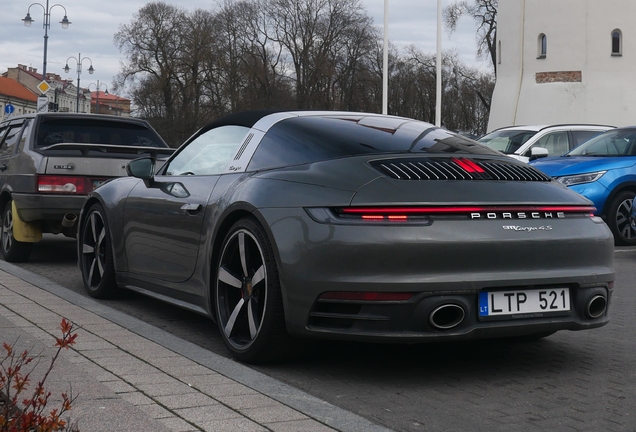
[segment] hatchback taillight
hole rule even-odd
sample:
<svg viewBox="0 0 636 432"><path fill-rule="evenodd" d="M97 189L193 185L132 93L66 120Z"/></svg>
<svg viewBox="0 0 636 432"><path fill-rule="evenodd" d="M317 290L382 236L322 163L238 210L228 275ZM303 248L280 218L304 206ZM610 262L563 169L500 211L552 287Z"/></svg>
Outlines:
<svg viewBox="0 0 636 432"><path fill-rule="evenodd" d="M89 179L84 177L62 176L57 176L44 175L38 176L37 183L37 191L41 193L64 194L87 194L93 190L93 182Z"/></svg>

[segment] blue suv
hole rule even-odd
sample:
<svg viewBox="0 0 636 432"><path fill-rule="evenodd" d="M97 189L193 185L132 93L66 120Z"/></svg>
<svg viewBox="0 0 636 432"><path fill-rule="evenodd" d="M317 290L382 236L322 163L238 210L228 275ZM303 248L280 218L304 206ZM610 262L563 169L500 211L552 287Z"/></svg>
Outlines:
<svg viewBox="0 0 636 432"><path fill-rule="evenodd" d="M603 218L613 233L616 245L636 245L636 224L630 224L630 217L633 201L636 194L636 126L609 130L594 137L562 156L535 160L530 162L533 166L549 175L559 182L591 200L597 209L595 213Z"/></svg>

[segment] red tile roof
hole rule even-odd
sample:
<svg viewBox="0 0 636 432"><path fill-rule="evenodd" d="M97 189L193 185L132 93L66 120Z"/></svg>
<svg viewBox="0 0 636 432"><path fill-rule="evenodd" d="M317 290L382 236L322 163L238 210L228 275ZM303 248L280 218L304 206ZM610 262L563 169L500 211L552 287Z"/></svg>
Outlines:
<svg viewBox="0 0 636 432"><path fill-rule="evenodd" d="M96 99L98 96L100 100L120 101L125 102L129 100L127 99L110 93L106 93L102 91L92 91L91 94L92 99Z"/></svg>
<svg viewBox="0 0 636 432"><path fill-rule="evenodd" d="M22 85L16 81L12 79L4 77L0 77L0 96L7 96L32 102L37 102L38 96Z"/></svg>

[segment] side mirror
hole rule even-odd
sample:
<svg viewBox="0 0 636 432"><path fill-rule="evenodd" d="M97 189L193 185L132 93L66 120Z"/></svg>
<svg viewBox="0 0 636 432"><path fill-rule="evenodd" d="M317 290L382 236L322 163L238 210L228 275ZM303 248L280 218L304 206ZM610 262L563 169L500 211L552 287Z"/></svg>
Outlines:
<svg viewBox="0 0 636 432"><path fill-rule="evenodd" d="M126 167L126 171L128 175L141 179L145 181L149 181L154 178L155 166L155 159L151 157L143 157L141 158L135 159L128 163Z"/></svg>
<svg viewBox="0 0 636 432"><path fill-rule="evenodd" d="M546 148L540 147L532 147L531 150L530 160L535 160L540 158L544 158L549 156L549 152Z"/></svg>

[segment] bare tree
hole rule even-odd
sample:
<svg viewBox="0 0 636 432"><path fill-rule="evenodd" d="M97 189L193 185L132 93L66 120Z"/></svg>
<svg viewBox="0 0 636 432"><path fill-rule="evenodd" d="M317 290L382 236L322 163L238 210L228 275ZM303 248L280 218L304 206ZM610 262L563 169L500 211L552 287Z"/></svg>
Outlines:
<svg viewBox="0 0 636 432"><path fill-rule="evenodd" d="M476 68L472 68L462 64L455 52L448 52L445 58L444 72L446 85L444 91L444 97L448 102L444 107L442 118L447 128L458 131L468 132L479 135L486 131L491 101L492 92L494 88L494 76L489 73L485 73Z"/></svg>
<svg viewBox="0 0 636 432"><path fill-rule="evenodd" d="M215 35L214 18L213 12L197 9L192 13L185 16L186 27L183 36L183 51L179 58L178 79L176 85L183 98L180 120L180 124L185 133L180 134L184 138L197 129L204 125L214 113L209 95L205 92L205 83L210 79L209 71L206 67L209 57L215 55L210 50Z"/></svg>
<svg viewBox="0 0 636 432"><path fill-rule="evenodd" d="M130 95L137 114L148 119L170 144L177 145L210 120L224 114L243 110L281 108L324 109L376 112L380 111L382 96L382 43L379 31L357 0L221 0L216 9L188 12L162 2L150 3L140 9L129 25L123 25L115 35L115 42L126 58L115 84ZM389 113L433 122L435 117L436 69L434 56L410 47L403 53L391 44L389 56ZM463 65L453 52L444 52L443 121L448 129L485 132L494 77Z"/></svg>
<svg viewBox="0 0 636 432"><path fill-rule="evenodd" d="M134 16L131 25L122 25L114 37L115 44L127 56L127 62L123 64L122 69L116 78L119 87L134 86L136 79L140 84L151 83L162 96L163 109L165 114L163 121L159 128L161 133L168 142L175 142L173 132L177 124L176 113L180 105L179 101L180 95L175 90L175 83L179 78L178 70L181 54L184 50L183 41L185 14L180 8L161 2L154 2L142 7ZM144 106L144 103L139 104L134 100L137 106Z"/></svg>
<svg viewBox="0 0 636 432"><path fill-rule="evenodd" d="M475 0L470 2L466 0L460 0L448 5L444 10L444 20L448 28L451 33L455 31L458 21L463 15L467 15L473 18L477 25L477 32L476 37L478 50L477 55L482 58L486 57L490 59L494 71L496 74L496 18L497 14L498 0Z"/></svg>
<svg viewBox="0 0 636 432"><path fill-rule="evenodd" d="M283 47L290 58L294 71L297 108L329 108L332 103L332 92L335 81L334 54L339 51L339 44L345 39L347 29L355 28L370 23L368 17L358 0L270 0L265 4L273 26L272 39Z"/></svg>
<svg viewBox="0 0 636 432"><path fill-rule="evenodd" d="M245 24L245 32L241 42L246 84L245 91L243 95L245 105L251 109L269 107L292 108L296 105L292 96L293 92L286 62L283 58L283 47L272 40L269 33L272 26L270 17L266 12L263 0L243 1L236 4L241 21Z"/></svg>

